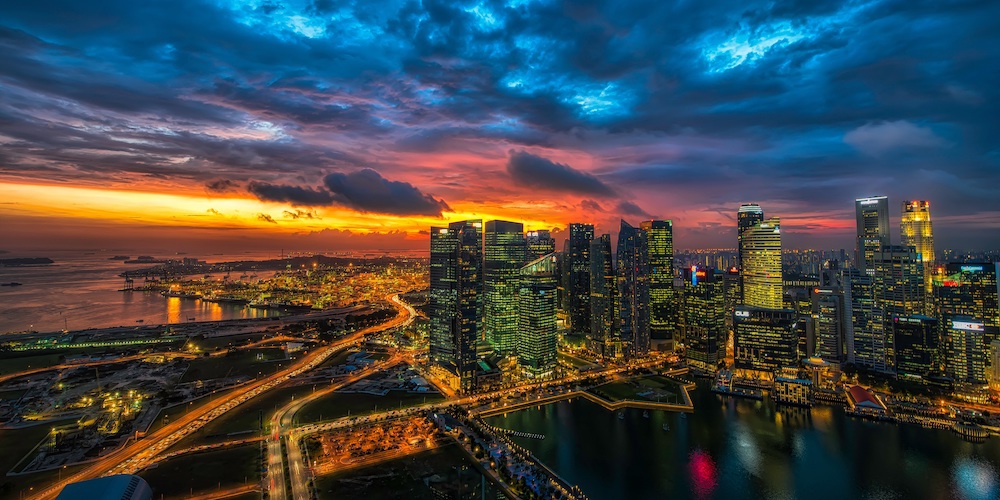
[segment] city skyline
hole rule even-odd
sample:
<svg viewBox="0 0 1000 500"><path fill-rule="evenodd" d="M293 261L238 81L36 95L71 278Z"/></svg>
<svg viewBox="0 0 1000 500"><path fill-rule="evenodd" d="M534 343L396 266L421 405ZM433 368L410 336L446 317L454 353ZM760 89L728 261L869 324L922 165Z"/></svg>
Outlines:
<svg viewBox="0 0 1000 500"><path fill-rule="evenodd" d="M542 2L413 5L389 2L372 12L360 5L297 2L191 3L169 5L90 3L4 5L0 10L3 157L0 161L0 221L12 237L5 250L108 247L124 241L185 251L205 249L414 249L426 246L425 228L446 220L509 220L549 231L583 219L614 235L618 219L670 219L679 248L731 246L735 206L751 200L782 216L789 248L847 248L853 227L848 200L880 193L894 200L928 200L933 204L936 239L961 248L999 246L1000 206L988 187L1000 181L994 127L999 77L981 68L997 67L1000 43L990 25L1000 7L896 5L887 1L797 6L598 3L586 8Z"/></svg>

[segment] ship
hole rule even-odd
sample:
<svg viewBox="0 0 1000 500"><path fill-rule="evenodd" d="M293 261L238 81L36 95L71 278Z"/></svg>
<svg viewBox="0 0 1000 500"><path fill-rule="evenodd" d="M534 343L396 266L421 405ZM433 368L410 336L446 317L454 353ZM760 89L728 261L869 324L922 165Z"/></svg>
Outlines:
<svg viewBox="0 0 1000 500"><path fill-rule="evenodd" d="M112 260L125 261L129 260L131 258L130 256L122 255L116 255L114 256L109 258L108 260Z"/></svg>
<svg viewBox="0 0 1000 500"><path fill-rule="evenodd" d="M6 283L0 283L0 286L13 287L18 286L22 286L22 283L16 282L10 282Z"/></svg>

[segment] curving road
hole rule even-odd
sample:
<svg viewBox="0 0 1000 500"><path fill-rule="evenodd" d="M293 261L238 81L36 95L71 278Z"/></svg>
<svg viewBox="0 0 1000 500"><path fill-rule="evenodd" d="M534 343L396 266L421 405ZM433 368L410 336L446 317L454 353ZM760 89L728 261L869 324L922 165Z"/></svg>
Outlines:
<svg viewBox="0 0 1000 500"><path fill-rule="evenodd" d="M366 335L406 324L413 319L396 294L387 298L398 308L399 314L389 322L360 330L333 343L316 349L286 369L222 395L130 445L109 455L81 471L71 475L39 492L37 499L54 499L66 484L113 474L134 473L150 465L160 453L213 420L251 399L287 381L320 365L333 354L361 339Z"/></svg>

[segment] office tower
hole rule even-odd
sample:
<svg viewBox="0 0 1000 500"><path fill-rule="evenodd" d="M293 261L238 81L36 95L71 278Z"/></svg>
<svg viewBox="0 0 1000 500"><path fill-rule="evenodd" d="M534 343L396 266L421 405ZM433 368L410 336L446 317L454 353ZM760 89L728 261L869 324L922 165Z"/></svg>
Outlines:
<svg viewBox="0 0 1000 500"><path fill-rule="evenodd" d="M447 228L431 227L430 290L429 296L430 328L430 359L434 364L443 368L456 377L458 388L464 391L474 389L477 364L476 345L482 330L482 269L483 265L482 246L482 223L479 219L450 223Z"/></svg>
<svg viewBox="0 0 1000 500"><path fill-rule="evenodd" d="M555 239L551 237L550 231L546 230L532 230L525 233L527 248L527 254L526 261L530 261L552 253L556 251L556 244Z"/></svg>
<svg viewBox="0 0 1000 500"><path fill-rule="evenodd" d="M914 247L919 256L924 268L924 274L925 294L929 297L932 293L932 278L935 258L933 234L928 201L915 201L904 202L902 206L902 214L900 223L901 245Z"/></svg>
<svg viewBox="0 0 1000 500"><path fill-rule="evenodd" d="M996 392L1000 391L1000 340L995 340L990 343L989 350L987 380L990 390Z"/></svg>
<svg viewBox="0 0 1000 500"><path fill-rule="evenodd" d="M558 276L557 262L558 254L553 253L537 259L523 266L519 272L521 278L518 297L517 346L518 362L529 377L543 377L552 373L556 365L556 322L557 302L556 291Z"/></svg>
<svg viewBox="0 0 1000 500"><path fill-rule="evenodd" d="M856 267L872 275L873 266L872 255L882 247L890 244L888 208L888 198L884 196L856 199L857 236L856 245Z"/></svg>
<svg viewBox="0 0 1000 500"><path fill-rule="evenodd" d="M483 252L484 256L483 265L484 286L483 291L484 314L483 319L485 338L495 351L503 355L512 354L515 348L518 315L517 302L519 271L526 261L526 244L521 223L496 220L486 222L485 226Z"/></svg>
<svg viewBox="0 0 1000 500"><path fill-rule="evenodd" d="M752 307L771 309L783 309L783 292L781 246L780 219L775 217L756 223L741 233L743 252L741 274L743 278L743 304Z"/></svg>
<svg viewBox="0 0 1000 500"><path fill-rule="evenodd" d="M707 371L714 371L725 356L727 335L725 317L724 282L722 273L718 273L712 268L694 266L683 270L684 281L682 325L686 359L689 365Z"/></svg>
<svg viewBox="0 0 1000 500"><path fill-rule="evenodd" d="M649 352L650 344L649 317L649 272L646 233L622 220L617 247L617 278L619 301L619 317L624 357L629 359L644 356Z"/></svg>
<svg viewBox="0 0 1000 500"><path fill-rule="evenodd" d="M569 326L574 332L585 334L591 325L590 320L589 292L590 288L590 246L594 236L594 226L590 224L573 223L569 225L569 252L565 260L568 266L567 303L567 315L569 322Z"/></svg>
<svg viewBox="0 0 1000 500"><path fill-rule="evenodd" d="M785 368L793 368L798 365L796 315L793 310L767 309L745 306L737 306L734 316L735 327L734 350L735 368L742 369L772 372Z"/></svg>
<svg viewBox="0 0 1000 500"><path fill-rule="evenodd" d="M998 269L1000 263L948 263L944 267L943 273L933 279L934 301L938 310L938 316L943 322L953 316L967 316L979 319L987 326L1000 326L1000 308L998 308Z"/></svg>
<svg viewBox="0 0 1000 500"><path fill-rule="evenodd" d="M613 264L614 256L612 252L610 235L603 234L593 240L590 251L591 265L591 286L590 290L591 328L587 338L587 348L603 356L613 357L617 358L622 356L617 304L617 280Z"/></svg>
<svg viewBox="0 0 1000 500"><path fill-rule="evenodd" d="M877 303L885 312L887 320L893 317L923 314L925 297L923 281L924 274L922 264L917 253L910 247L894 245L887 245L872 253Z"/></svg>
<svg viewBox="0 0 1000 500"><path fill-rule="evenodd" d="M812 290L811 299L813 338L814 345L812 354L836 366L840 366L847 362L847 344L848 332L851 327L850 319L845 306L845 295L839 287L819 287Z"/></svg>
<svg viewBox="0 0 1000 500"><path fill-rule="evenodd" d="M672 220L652 220L641 222L640 227L646 234L648 254L647 260L649 269L649 292L650 336L655 341L665 341L666 350L674 350L677 340L675 336L675 326L678 320L676 299L674 293L674 270Z"/></svg>
<svg viewBox="0 0 1000 500"><path fill-rule="evenodd" d="M843 286L845 308L848 308L845 317L849 318L851 326L847 340L847 362L880 372L888 372L887 355L888 341L886 336L883 311L878 307L876 299L875 279L860 269L848 268L841 271L841 282Z"/></svg>
<svg viewBox="0 0 1000 500"><path fill-rule="evenodd" d="M986 341L987 329L983 322L971 317L957 316L952 318L944 328L943 342L946 355L945 364L946 373L958 383L986 384L986 361L988 344Z"/></svg>
<svg viewBox="0 0 1000 500"><path fill-rule="evenodd" d="M742 289L740 285L740 274L738 268L732 267L725 272L723 278L724 288L725 321L727 334L726 343L726 357L731 359L733 344L732 344L735 331L733 317L734 319L735 308L742 302Z"/></svg>
<svg viewBox="0 0 1000 500"><path fill-rule="evenodd" d="M740 205L737 215L737 236L738 240L737 255L737 266L741 273L744 266L744 254L743 233L748 229L763 221L764 217L762 209L758 204L752 203ZM743 275L740 273L739 282L739 292L740 304L742 304L743 296Z"/></svg>
<svg viewBox="0 0 1000 500"><path fill-rule="evenodd" d="M937 369L937 358L940 334L937 319L921 315L892 317L891 326L896 353L896 371L898 376L902 378L922 378Z"/></svg>

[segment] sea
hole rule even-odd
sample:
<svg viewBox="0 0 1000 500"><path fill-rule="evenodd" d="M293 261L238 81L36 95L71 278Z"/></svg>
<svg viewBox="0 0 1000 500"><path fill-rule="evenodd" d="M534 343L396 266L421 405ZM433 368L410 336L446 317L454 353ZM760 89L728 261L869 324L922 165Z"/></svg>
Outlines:
<svg viewBox="0 0 1000 500"><path fill-rule="evenodd" d="M121 292L125 282L120 273L151 267L151 264L126 264L118 260L110 260L116 252L65 251L34 254L0 254L0 258L29 257L50 257L55 264L34 266L0 267L0 283L18 282L21 286L0 286L0 334L30 331L46 332L71 331L105 327L172 324L196 321L213 321L277 316L279 311L252 309L242 305L213 303L197 300L164 297L154 292ZM262 260L280 257L279 253L247 253L238 254L196 255L150 255L161 259L191 257L211 263L241 260ZM129 257L136 258L139 254L132 253ZM142 280L137 279L136 284L141 286Z"/></svg>

